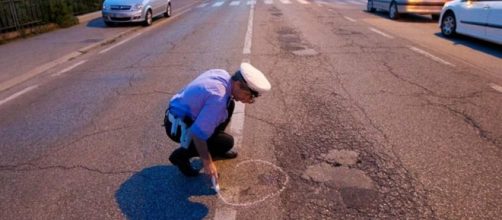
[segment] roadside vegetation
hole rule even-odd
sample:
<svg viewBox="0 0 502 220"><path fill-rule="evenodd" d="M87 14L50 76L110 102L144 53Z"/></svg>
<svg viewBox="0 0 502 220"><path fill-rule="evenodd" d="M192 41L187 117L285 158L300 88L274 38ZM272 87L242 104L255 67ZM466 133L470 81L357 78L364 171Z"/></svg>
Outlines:
<svg viewBox="0 0 502 220"><path fill-rule="evenodd" d="M100 10L103 0L0 0L0 43L17 38L45 32L55 29L69 27L79 23L76 16Z"/></svg>

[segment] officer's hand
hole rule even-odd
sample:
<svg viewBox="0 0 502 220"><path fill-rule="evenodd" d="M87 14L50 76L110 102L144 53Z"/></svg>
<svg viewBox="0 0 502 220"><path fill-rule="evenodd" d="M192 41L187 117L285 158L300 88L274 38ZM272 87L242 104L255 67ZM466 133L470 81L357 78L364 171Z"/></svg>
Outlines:
<svg viewBox="0 0 502 220"><path fill-rule="evenodd" d="M211 160L210 162L204 163L204 169L205 173L211 177L215 177L216 181L218 177L217 169L215 165Z"/></svg>

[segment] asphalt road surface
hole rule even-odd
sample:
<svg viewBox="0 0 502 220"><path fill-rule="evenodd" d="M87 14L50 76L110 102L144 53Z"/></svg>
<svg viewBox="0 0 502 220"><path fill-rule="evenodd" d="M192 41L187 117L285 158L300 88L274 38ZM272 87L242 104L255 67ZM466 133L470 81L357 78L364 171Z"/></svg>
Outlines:
<svg viewBox="0 0 502 220"><path fill-rule="evenodd" d="M192 1L195 6L170 18L158 19L152 27L142 28L3 92L0 108L0 219L496 219L502 216L502 127L499 123L502 119L502 51L500 46L466 37L447 39L441 37L436 22L425 16L408 15L397 21L389 20L384 13L365 13L365 2L359 0L319 1L237 1ZM236 137L239 156L236 160L216 161L221 177L219 195L212 191L206 178L185 178L166 158L178 146L166 136L162 124L166 104L172 95L206 69L221 68L233 73L242 61L249 61L267 75L273 88L252 105L240 106L229 129Z"/></svg>

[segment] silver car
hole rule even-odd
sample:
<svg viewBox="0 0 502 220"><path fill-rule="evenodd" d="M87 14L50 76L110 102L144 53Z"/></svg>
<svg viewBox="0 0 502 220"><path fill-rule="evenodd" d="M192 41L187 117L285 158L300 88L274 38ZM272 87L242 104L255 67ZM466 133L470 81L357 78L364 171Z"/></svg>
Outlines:
<svg viewBox="0 0 502 220"><path fill-rule="evenodd" d="M111 26L117 23L142 22L144 26L148 26L152 24L154 17L162 15L166 17L171 17L171 0L105 0L103 4L102 12L102 16L106 25Z"/></svg>
<svg viewBox="0 0 502 220"><path fill-rule="evenodd" d="M430 14L434 20L438 20L443 6L448 0L367 0L367 12L375 12L377 8L388 12L389 18L394 19L398 19L400 14L410 13L413 14Z"/></svg>

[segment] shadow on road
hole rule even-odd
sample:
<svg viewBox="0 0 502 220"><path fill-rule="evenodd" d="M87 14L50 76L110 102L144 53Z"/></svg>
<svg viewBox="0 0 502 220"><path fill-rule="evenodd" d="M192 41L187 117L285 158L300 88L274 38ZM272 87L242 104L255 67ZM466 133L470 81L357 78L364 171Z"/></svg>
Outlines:
<svg viewBox="0 0 502 220"><path fill-rule="evenodd" d="M88 27L95 28L105 28L106 26L102 18L96 18L94 19L89 21L86 26Z"/></svg>
<svg viewBox="0 0 502 220"><path fill-rule="evenodd" d="M105 28L124 27L133 27L142 26L142 23L140 22L136 22L118 23L114 23L113 26L109 26L105 25L104 20L100 17L89 21L86 26L92 28ZM160 17L157 17L153 18L154 23L155 22L158 20L164 19L166 18Z"/></svg>
<svg viewBox="0 0 502 220"><path fill-rule="evenodd" d="M467 36L461 35L457 35L451 38L447 38L442 35L441 32L435 33L436 36L450 41L451 41L453 45L460 45L471 48L471 49L476 50L500 59L502 58L502 46L489 42Z"/></svg>
<svg viewBox="0 0 502 220"><path fill-rule="evenodd" d="M204 204L193 202L188 199L192 196L213 195L216 193L209 188L203 178L198 177L192 178L185 177L173 166L155 166L143 170L135 174L121 185L115 194L116 200L123 214L129 219L135 220L138 219L203 219L208 213L208 209Z"/></svg>

